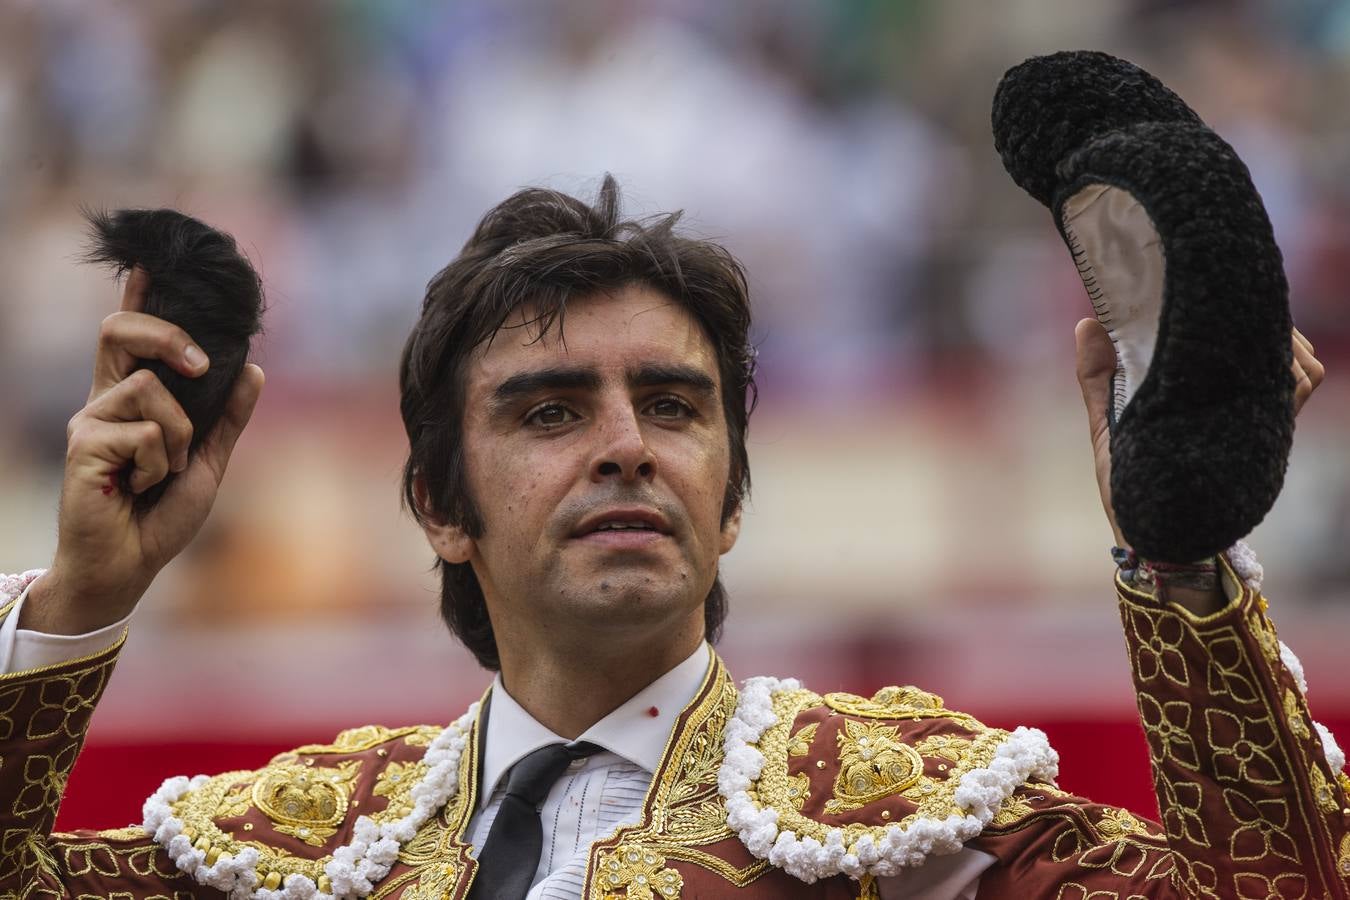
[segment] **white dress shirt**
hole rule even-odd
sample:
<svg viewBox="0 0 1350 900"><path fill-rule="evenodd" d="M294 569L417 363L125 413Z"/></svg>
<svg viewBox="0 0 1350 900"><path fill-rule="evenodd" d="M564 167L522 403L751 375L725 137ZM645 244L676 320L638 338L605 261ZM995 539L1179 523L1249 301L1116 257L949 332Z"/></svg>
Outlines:
<svg viewBox="0 0 1350 900"><path fill-rule="evenodd" d="M686 659L587 730L577 740L599 745L603 751L572 763L548 794L540 812L543 831L542 853L527 900L580 900L591 844L638 820L654 773L661 760L675 720L697 693L712 662L711 648L704 644ZM502 800L510 769L531 751L551 743L568 742L539 723L510 696L498 675L494 682L483 748L483 770L478 809L469 825L467 836L476 853L483 846ZM25 590L0 626L0 672L13 673L68 661L105 650L118 639L129 618L91 633L75 636L50 635L16 628L20 611L29 591ZM955 854L930 858L924 865L899 876L877 879L882 900L974 900L981 873L995 861L991 855L966 847Z"/></svg>

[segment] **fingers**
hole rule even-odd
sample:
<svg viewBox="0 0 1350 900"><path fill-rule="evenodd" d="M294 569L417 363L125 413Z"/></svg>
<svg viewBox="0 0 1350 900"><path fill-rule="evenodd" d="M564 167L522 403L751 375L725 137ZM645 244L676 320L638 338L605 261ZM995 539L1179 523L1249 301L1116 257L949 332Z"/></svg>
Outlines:
<svg viewBox="0 0 1350 900"><path fill-rule="evenodd" d="M124 469L129 462L132 466L129 482L132 492L139 493L162 480L169 472L169 457L165 448L163 433L154 421L114 422L88 418L73 428L68 442L67 467L92 481L101 482L105 495L115 483L116 474Z"/></svg>
<svg viewBox="0 0 1350 900"><path fill-rule="evenodd" d="M90 395L91 399L118 384L134 370L138 360L159 359L185 376L196 377L207 370L210 363L184 330L162 319L139 312L123 310L110 315L102 322L94 368L94 377Z"/></svg>
<svg viewBox="0 0 1350 900"><path fill-rule="evenodd" d="M1321 362L1314 356L1312 344L1295 328L1292 336L1293 354L1292 370L1295 381L1294 409L1297 414L1323 380L1325 376L1325 369Z"/></svg>
<svg viewBox="0 0 1350 900"><path fill-rule="evenodd" d="M1078 322L1075 331L1077 376L1094 433L1100 425L1105 428L1108 405L1111 401L1112 387L1111 382L1117 363L1114 345L1104 327L1095 318L1086 318Z"/></svg>
<svg viewBox="0 0 1350 900"><path fill-rule="evenodd" d="M222 478L236 442L250 419L261 393L265 380L263 369L251 363L245 366L234 386L223 416L211 434L202 444L199 454L216 473L217 483Z"/></svg>
<svg viewBox="0 0 1350 900"><path fill-rule="evenodd" d="M118 384L90 402L72 422L72 428L81 416L112 422L155 422L163 436L164 451L173 472L182 471L187 465L189 448L194 430L191 421L175 398L152 371L142 369L133 373Z"/></svg>
<svg viewBox="0 0 1350 900"><path fill-rule="evenodd" d="M138 265L132 268L124 287L120 307L120 311L135 312L143 311L149 284L148 273Z"/></svg>

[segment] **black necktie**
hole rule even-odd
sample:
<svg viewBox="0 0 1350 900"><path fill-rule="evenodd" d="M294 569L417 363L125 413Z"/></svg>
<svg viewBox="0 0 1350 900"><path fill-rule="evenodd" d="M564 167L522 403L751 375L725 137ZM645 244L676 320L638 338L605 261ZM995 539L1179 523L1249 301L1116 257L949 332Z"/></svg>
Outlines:
<svg viewBox="0 0 1350 900"><path fill-rule="evenodd" d="M542 828L539 816L539 809L553 785L572 761L590 756L603 748L587 743L551 744L535 750L516 763L509 776L505 794L478 859L479 866L468 900L523 900L530 889L542 852Z"/></svg>

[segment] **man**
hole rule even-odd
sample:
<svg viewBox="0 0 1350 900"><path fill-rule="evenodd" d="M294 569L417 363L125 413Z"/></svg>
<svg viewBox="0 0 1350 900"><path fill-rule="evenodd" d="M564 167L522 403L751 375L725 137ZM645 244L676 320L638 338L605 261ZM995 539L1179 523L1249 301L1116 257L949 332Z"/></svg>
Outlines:
<svg viewBox="0 0 1350 900"><path fill-rule="evenodd" d="M433 280L402 361L402 410L411 443L404 492L441 562L444 618L496 678L484 699L447 728L354 728L329 745L297 748L257 772L170 781L147 802L145 828L51 836L52 819L91 712L119 651L124 621L157 572L190 541L206 514L264 381L256 366L243 371L219 428L189 457L190 426L171 395L132 361L155 358L192 377L210 366L183 331L140 312L145 277L132 273L119 311L103 323L89 404L71 420L57 554L49 571L10 580L6 625L19 628L0 687L0 888L6 895L314 897L711 897L1292 896L1345 895L1350 859L1342 792L1255 592L1222 560L1219 587L1175 588L1159 599L1147 588L1117 584L1164 816L1159 826L1054 789L1055 756L1038 732L991 730L918 688L887 689L872 698L814 694L794 683L752 678L739 692L705 642L717 634L725 608L717 560L735 544L749 472L744 439L754 386L745 277L722 248L678 235L674 216L646 225L619 219L617 187L607 179L595 207L550 191L523 191L489 212L458 258ZM1078 325L1078 363L1108 516L1106 426L1115 353L1101 326L1088 319ZM176 471L175 485L143 518L130 514L131 497L103 490L109 474L130 466L137 493ZM1321 378L1321 365L1295 336L1300 406Z"/></svg>

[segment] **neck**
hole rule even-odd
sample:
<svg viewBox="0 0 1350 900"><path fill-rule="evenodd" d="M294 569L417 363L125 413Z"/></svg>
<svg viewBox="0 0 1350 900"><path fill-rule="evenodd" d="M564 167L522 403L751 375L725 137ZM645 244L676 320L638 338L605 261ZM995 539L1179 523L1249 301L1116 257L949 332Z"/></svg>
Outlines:
<svg viewBox="0 0 1350 900"><path fill-rule="evenodd" d="M686 639L672 640L667 636L658 646L621 641L621 652L607 653L594 645L604 642L595 640L584 654L553 653L502 655L502 681L514 700L541 724L560 736L572 740L690 656L703 640L701 628Z"/></svg>

